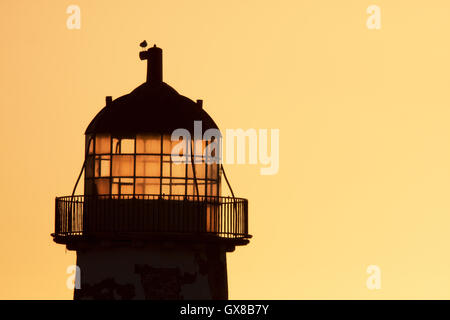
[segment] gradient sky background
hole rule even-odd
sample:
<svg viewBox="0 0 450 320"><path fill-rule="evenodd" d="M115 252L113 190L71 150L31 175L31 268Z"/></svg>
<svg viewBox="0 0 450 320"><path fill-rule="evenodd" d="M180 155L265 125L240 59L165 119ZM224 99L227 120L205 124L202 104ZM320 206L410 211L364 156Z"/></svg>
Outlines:
<svg viewBox="0 0 450 320"><path fill-rule="evenodd" d="M228 255L229 289L231 299L400 298L450 298L450 2L445 0L411 1L364 0L322 1L121 1L1 0L0 5L0 130L2 153L0 169L0 299L72 299L72 291L66 288L66 267L75 263L75 254L52 242L50 235L54 227L54 196L70 195L83 161L84 131L90 121L103 106L106 94L116 98L131 91L145 80L146 66L138 57L139 44L143 39L164 49L164 80L182 94L192 99L203 99L205 108L223 130L227 128L280 128L280 170L276 176L260 176L260 165L226 165L227 172L236 194L250 200L250 232L255 236L250 244ZM366 288L366 267L372 263L381 267L383 288L372 292ZM382 30L367 30L367 7L372 4L381 6ZM81 30L68 30L66 9L72 3L81 7Z"/></svg>

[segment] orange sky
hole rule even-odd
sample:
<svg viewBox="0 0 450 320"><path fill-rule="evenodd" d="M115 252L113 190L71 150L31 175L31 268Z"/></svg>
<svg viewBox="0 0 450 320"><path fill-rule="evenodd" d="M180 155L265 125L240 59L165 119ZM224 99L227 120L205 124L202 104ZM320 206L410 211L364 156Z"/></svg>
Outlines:
<svg viewBox="0 0 450 320"><path fill-rule="evenodd" d="M323 1L113 1L1 0L0 5L0 35L3 43L0 52L0 131L2 150L0 170L0 253L0 299L70 299L73 293L66 288L66 267L74 263L74 254L53 243L50 236L54 222L54 196L70 195L83 161L84 129L103 105L106 94L117 97L129 92L145 80L146 64L138 59L139 44L143 39L164 49L164 80L182 94L194 100L203 99L205 109L223 130L227 128L280 129L280 171L274 176L261 176L259 165L227 165L227 172L237 196L248 198L250 203L250 232L255 236L249 245L228 255L230 299L397 298L450 298L450 143L450 40L450 1L363 0ZM373 264L381 267L382 289L371 291L366 286L366 267ZM68 30L66 9L72 3L81 7L81 30ZM381 6L381 30L368 30L366 8L372 4Z"/></svg>

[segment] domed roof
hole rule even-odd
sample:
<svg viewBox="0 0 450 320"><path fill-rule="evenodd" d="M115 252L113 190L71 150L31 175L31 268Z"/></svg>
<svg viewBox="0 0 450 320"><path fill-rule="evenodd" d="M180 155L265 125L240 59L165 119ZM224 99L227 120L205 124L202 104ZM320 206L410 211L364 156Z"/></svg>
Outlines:
<svg viewBox="0 0 450 320"><path fill-rule="evenodd" d="M102 133L118 134L159 133L171 134L175 129L183 128L194 134L194 121L202 121L202 131L212 128L219 129L212 118L203 110L201 101L195 102L186 97L181 95L174 89L162 81L162 50L155 46L145 51L141 52L140 56L142 60L148 60L147 82L144 83L131 92L112 101L107 101L106 105L95 117L91 122L86 130L85 134Z"/></svg>
<svg viewBox="0 0 450 320"><path fill-rule="evenodd" d="M164 133L171 134L175 129L182 128L186 129L193 134L194 130L194 121L202 121L202 131L212 128L218 128L212 118L202 108L201 103L196 103L188 98L179 94L175 89L163 82L145 82L130 93L120 97L107 104L95 117L91 122L86 130L85 134L100 133L129 134L146 133Z"/></svg>

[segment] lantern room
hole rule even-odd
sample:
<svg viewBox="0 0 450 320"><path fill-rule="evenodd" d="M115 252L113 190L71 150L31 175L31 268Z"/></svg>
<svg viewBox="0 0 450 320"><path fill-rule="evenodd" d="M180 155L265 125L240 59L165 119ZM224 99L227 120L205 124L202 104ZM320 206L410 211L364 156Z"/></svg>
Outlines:
<svg viewBox="0 0 450 320"><path fill-rule="evenodd" d="M149 132L131 134L97 133L87 134L86 142L85 195L109 195L115 197L131 195L137 198L141 195L182 196L190 198L197 196L220 196L220 171L219 162L207 159L205 153L210 145L216 141L195 140L187 141L183 139L173 141L171 135L161 133ZM173 154L174 149L182 149L181 153Z"/></svg>
<svg viewBox="0 0 450 320"><path fill-rule="evenodd" d="M114 99L107 95L105 105L90 123L85 133L84 192L82 196L74 195L80 174L71 197L56 197L55 228L54 238L57 243L68 243L76 239L89 237L126 235L130 237L148 237L158 235L207 236L219 239L234 240L233 244L246 244L251 237L248 233L247 200L235 197L221 166L221 136L217 125L204 109L202 100L194 101L180 94L162 80L162 50L155 46L139 53L141 60L147 61L147 77L145 82L128 94ZM221 179L223 175L233 197L221 197Z"/></svg>

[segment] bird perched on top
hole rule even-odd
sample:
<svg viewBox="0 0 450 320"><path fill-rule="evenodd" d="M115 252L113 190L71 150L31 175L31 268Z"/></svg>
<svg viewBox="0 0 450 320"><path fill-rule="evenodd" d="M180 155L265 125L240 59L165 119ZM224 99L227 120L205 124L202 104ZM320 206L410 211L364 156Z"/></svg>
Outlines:
<svg viewBox="0 0 450 320"><path fill-rule="evenodd" d="M147 43L145 39L144 41L140 43L140 46L143 48L147 47Z"/></svg>

